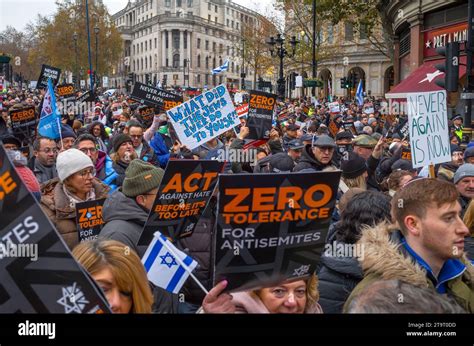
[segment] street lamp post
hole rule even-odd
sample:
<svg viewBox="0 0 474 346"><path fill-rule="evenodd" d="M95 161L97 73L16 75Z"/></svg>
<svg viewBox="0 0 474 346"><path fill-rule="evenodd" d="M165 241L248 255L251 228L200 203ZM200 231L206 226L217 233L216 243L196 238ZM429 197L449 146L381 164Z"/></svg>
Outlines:
<svg viewBox="0 0 474 346"><path fill-rule="evenodd" d="M77 44L78 36L77 32L74 32L73 37L74 42L75 46L75 71L74 71L76 78L75 88L78 89L79 82L78 69L78 49Z"/></svg>
<svg viewBox="0 0 474 346"><path fill-rule="evenodd" d="M241 76L241 90L245 90L245 79L246 75L245 70L245 40L243 39L241 40L242 44L242 57Z"/></svg>
<svg viewBox="0 0 474 346"><path fill-rule="evenodd" d="M267 43L271 46L270 50L271 56L276 55L280 60L279 78L277 82L278 96L280 100L285 100L285 89L284 66L284 57L286 56L293 57L295 53L296 44L298 43L295 36L292 36L290 43L292 48L291 54L285 49L284 45L285 39L281 37L281 34L277 34L276 39L272 36ZM276 45L276 51L273 49Z"/></svg>
<svg viewBox="0 0 474 346"><path fill-rule="evenodd" d="M92 74L92 62L91 57L90 38L89 19L89 11L88 0L85 0L86 10L86 24L88 43L88 55L89 67L90 87L91 92L95 91L94 90Z"/></svg>
<svg viewBox="0 0 474 346"><path fill-rule="evenodd" d="M95 68L95 81L98 86L99 84L99 83L97 79L98 67L98 35L100 30L96 23L96 26L94 27L95 39L95 53L96 57Z"/></svg>

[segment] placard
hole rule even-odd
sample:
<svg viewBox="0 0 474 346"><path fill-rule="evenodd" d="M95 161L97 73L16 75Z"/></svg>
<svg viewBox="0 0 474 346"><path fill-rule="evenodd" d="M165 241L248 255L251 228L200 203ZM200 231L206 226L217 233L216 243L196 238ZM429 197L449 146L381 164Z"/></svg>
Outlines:
<svg viewBox="0 0 474 346"><path fill-rule="evenodd" d="M47 88L48 82L48 78L51 78L53 86L53 87L57 85L61 73L61 69L46 65L43 64L42 67L41 71L36 87L38 89L43 89Z"/></svg>
<svg viewBox="0 0 474 346"><path fill-rule="evenodd" d="M277 99L277 95L260 91L252 90L250 92L249 107L247 119L247 127L249 127L249 134L246 139L260 140L261 139L269 139L270 133L272 126L273 114Z"/></svg>
<svg viewBox="0 0 474 346"><path fill-rule="evenodd" d="M341 171L329 172L296 173L288 174L264 174L254 175L242 174L220 175L219 184L217 227L214 239L214 266L213 279L214 285L223 280L228 280L227 291L240 291L275 285L292 278L303 278L312 274L318 264L324 247L338 188Z"/></svg>
<svg viewBox="0 0 474 346"><path fill-rule="evenodd" d="M27 139L35 133L38 120L36 114L34 105L30 107L22 108L23 109L10 110L9 113L13 135L20 139Z"/></svg>
<svg viewBox="0 0 474 346"><path fill-rule="evenodd" d="M150 106L157 106L166 111L176 107L183 103L183 97L162 89L156 88L139 82L135 82L132 94L129 96L133 99L139 102L146 104Z"/></svg>
<svg viewBox="0 0 474 346"><path fill-rule="evenodd" d="M60 99L63 99L73 97L75 96L75 92L74 85L72 84L63 84L57 86L57 92L59 96Z"/></svg>
<svg viewBox="0 0 474 346"><path fill-rule="evenodd" d="M170 121L174 128L179 139L182 144L187 146L190 150L194 149L234 127L240 124L233 103L225 85L221 85L200 95L166 112Z"/></svg>
<svg viewBox="0 0 474 346"><path fill-rule="evenodd" d="M222 170L225 163L212 160L170 160L167 166L155 200L152 208L137 245L149 245L153 237L154 232L159 231L164 235L174 240L191 236L197 223L210 199L218 179L218 175Z"/></svg>
<svg viewBox="0 0 474 346"><path fill-rule="evenodd" d="M0 313L99 313L110 312L107 302L90 277L74 259L66 244L17 174L8 158L2 145L0 145L0 251L1 255L0 266Z"/></svg>
<svg viewBox="0 0 474 346"><path fill-rule="evenodd" d="M95 200L78 203L76 203L76 224L78 232L78 236L79 242L82 242L97 239L102 228L104 224L102 212L103 205L106 199Z"/></svg>

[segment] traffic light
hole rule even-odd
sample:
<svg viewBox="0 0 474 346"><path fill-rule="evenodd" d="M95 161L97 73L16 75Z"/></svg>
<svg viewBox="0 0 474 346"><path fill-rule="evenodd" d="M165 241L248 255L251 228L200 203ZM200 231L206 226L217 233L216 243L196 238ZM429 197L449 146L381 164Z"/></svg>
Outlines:
<svg viewBox="0 0 474 346"><path fill-rule="evenodd" d="M258 89L261 90L263 89L263 78L261 77L259 77L258 82Z"/></svg>
<svg viewBox="0 0 474 346"><path fill-rule="evenodd" d="M436 52L441 55L446 57L444 64L438 64L434 66L440 71L444 73L444 79L439 79L434 82L440 87L444 88L449 92L453 92L458 90L459 70L459 58L460 46L459 42L451 42L444 47L440 47L436 48Z"/></svg>
<svg viewBox="0 0 474 346"><path fill-rule="evenodd" d="M343 89L347 88L346 87L346 77L344 77L340 79L340 87Z"/></svg>
<svg viewBox="0 0 474 346"><path fill-rule="evenodd" d="M164 88L167 84L167 75L165 75L167 74L163 75L163 81L162 85Z"/></svg>

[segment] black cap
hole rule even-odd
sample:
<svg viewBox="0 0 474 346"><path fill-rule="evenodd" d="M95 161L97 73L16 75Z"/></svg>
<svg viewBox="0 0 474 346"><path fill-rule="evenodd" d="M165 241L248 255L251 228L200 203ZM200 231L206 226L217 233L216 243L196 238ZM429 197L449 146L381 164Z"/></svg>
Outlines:
<svg viewBox="0 0 474 346"><path fill-rule="evenodd" d="M352 152L350 152L347 160L341 160L341 168L343 177L349 179L354 179L360 176L367 171L366 163L364 159L358 155Z"/></svg>
<svg viewBox="0 0 474 346"><path fill-rule="evenodd" d="M456 114L451 117L451 121L453 121L457 119L463 119L461 115L460 114Z"/></svg>
<svg viewBox="0 0 474 346"><path fill-rule="evenodd" d="M344 139L352 139L354 137L352 133L349 131L344 131L336 134L336 141Z"/></svg>
<svg viewBox="0 0 474 346"><path fill-rule="evenodd" d="M1 137L0 138L1 141L5 144L13 144L17 146L19 149L22 145L20 140L14 136L10 134L8 134Z"/></svg>
<svg viewBox="0 0 474 346"><path fill-rule="evenodd" d="M271 172L277 173L280 172L290 172L294 169L295 164L293 160L288 154L284 153L279 153L272 155L269 160L270 165L271 169Z"/></svg>
<svg viewBox="0 0 474 346"><path fill-rule="evenodd" d="M417 170L413 168L412 162L404 159L399 159L393 163L391 167L392 171L403 170L409 171L412 172Z"/></svg>
<svg viewBox="0 0 474 346"><path fill-rule="evenodd" d="M290 124L286 127L287 131L297 131L300 127L298 125L294 124Z"/></svg>

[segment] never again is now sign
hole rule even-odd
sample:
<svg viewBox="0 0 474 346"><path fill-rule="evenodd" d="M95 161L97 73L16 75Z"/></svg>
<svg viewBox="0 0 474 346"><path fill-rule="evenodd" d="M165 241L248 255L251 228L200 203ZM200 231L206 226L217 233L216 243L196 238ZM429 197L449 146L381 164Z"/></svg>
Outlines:
<svg viewBox="0 0 474 346"><path fill-rule="evenodd" d="M413 168L417 168L432 164L437 164L451 161L451 157L448 120L447 115L447 99L446 90L438 91L418 93L407 93L409 134Z"/></svg>

